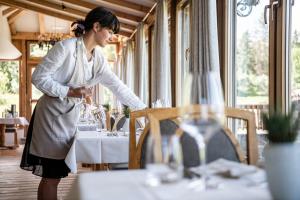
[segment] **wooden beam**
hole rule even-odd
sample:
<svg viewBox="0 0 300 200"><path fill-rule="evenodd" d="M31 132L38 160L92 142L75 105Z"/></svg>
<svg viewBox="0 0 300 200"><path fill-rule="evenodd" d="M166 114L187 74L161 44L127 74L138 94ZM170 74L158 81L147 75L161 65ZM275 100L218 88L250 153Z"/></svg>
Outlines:
<svg viewBox="0 0 300 200"><path fill-rule="evenodd" d="M16 26L14 22L10 24L9 25L9 26L11 34L16 34Z"/></svg>
<svg viewBox="0 0 300 200"><path fill-rule="evenodd" d="M25 9L30 10L41 13L51 16L59 18L70 21L76 21L77 19L77 18L67 15L63 14L53 11L48 10L43 8L31 5L29 5L25 3L13 0L0 0L0 4L2 4L10 6L14 6L16 7Z"/></svg>
<svg viewBox="0 0 300 200"><path fill-rule="evenodd" d="M40 34L41 33L35 32L17 32L17 33L12 35L12 39L19 40L38 40L38 38ZM63 38L66 38L70 36L69 34L62 34Z"/></svg>
<svg viewBox="0 0 300 200"><path fill-rule="evenodd" d="M39 28L39 30L40 34L44 34L45 32L45 24L44 15L40 13L38 13Z"/></svg>
<svg viewBox="0 0 300 200"><path fill-rule="evenodd" d="M138 22L142 21L142 17L136 16L122 12L114 10L115 9L108 8L119 18L121 22L121 19L126 19L131 21ZM75 0L64 0L64 2L72 3L72 4L83 7L87 8L92 9L96 7L101 6L101 4L100 4L79 0L73 1Z"/></svg>
<svg viewBox="0 0 300 200"><path fill-rule="evenodd" d="M21 16L21 15L24 10L23 9L19 9L13 13L12 14L8 16L7 21L8 19L8 24L12 24L17 18Z"/></svg>
<svg viewBox="0 0 300 200"><path fill-rule="evenodd" d="M40 36L40 33L34 32L17 32L16 34L12 34L12 36L11 36L13 40L38 40L39 34Z"/></svg>
<svg viewBox="0 0 300 200"><path fill-rule="evenodd" d="M171 85L171 97L172 107L176 107L176 84L177 76L176 71L177 61L176 63L177 57L177 33L176 29L177 19L176 15L177 7L177 0L171 0L170 5L171 6L170 13L170 23L171 21L170 28L170 57Z"/></svg>
<svg viewBox="0 0 300 200"><path fill-rule="evenodd" d="M136 10L147 13L152 8L150 7L149 7L138 4L135 3L122 0L121 1L119 0L105 0L105 2L107 2L111 4L119 6L124 7L131 9ZM103 0L101 1L104 2Z"/></svg>
<svg viewBox="0 0 300 200"><path fill-rule="evenodd" d="M133 33L134 30L123 28L121 25L120 30L121 31L131 33Z"/></svg>
<svg viewBox="0 0 300 200"><path fill-rule="evenodd" d="M136 29L136 26L126 24L122 23L121 24L121 28L123 28L127 29L132 30Z"/></svg>
<svg viewBox="0 0 300 200"><path fill-rule="evenodd" d="M12 7L10 7L2 11L3 16L5 16L10 13L16 10L16 8Z"/></svg>
<svg viewBox="0 0 300 200"><path fill-rule="evenodd" d="M28 0L26 1L32 3L45 7L50 8L64 12L80 16L84 17L86 16L86 12L81 11L76 9L73 9L68 7L64 7L64 10L61 4L52 3L44 0ZM26 3L25 1L24 3Z"/></svg>
<svg viewBox="0 0 300 200"><path fill-rule="evenodd" d="M131 33L129 32L120 31L118 34L118 35L127 36L125 37L130 37L131 35Z"/></svg>

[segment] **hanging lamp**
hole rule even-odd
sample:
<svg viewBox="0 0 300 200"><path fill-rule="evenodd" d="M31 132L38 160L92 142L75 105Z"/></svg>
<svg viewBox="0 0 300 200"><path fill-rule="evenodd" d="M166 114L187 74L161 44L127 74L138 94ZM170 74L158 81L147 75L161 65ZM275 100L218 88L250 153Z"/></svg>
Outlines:
<svg viewBox="0 0 300 200"><path fill-rule="evenodd" d="M11 38L10 31L8 23L7 18L2 15L2 10L0 10L0 60L11 60L19 58L22 54L21 53L11 42Z"/></svg>

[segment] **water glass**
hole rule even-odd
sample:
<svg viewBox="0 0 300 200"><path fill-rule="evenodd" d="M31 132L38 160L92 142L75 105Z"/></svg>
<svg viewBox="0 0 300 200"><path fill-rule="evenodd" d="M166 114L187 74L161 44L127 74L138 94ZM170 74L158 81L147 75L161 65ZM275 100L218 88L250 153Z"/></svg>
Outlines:
<svg viewBox="0 0 300 200"><path fill-rule="evenodd" d="M175 182L181 179L183 171L182 162L182 152L179 137L175 134L167 136L162 134L160 142L153 134L150 134L147 142L146 159L146 168L148 172L146 179L146 184L150 186L157 186L164 183L170 183Z"/></svg>

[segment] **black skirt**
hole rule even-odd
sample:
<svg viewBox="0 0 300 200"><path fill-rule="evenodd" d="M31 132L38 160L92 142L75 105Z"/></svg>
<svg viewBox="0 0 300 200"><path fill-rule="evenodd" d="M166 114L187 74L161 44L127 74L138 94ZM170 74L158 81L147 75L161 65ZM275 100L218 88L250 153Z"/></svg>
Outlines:
<svg viewBox="0 0 300 200"><path fill-rule="evenodd" d="M44 178L50 178L57 179L67 177L70 170L66 164L65 165L64 159L60 160L47 158L40 157L30 154L29 150L32 138L33 126L34 118L35 114L35 110L34 109L29 125L26 140L25 146L23 152L21 161L20 166L23 169L28 171L32 171L33 174Z"/></svg>

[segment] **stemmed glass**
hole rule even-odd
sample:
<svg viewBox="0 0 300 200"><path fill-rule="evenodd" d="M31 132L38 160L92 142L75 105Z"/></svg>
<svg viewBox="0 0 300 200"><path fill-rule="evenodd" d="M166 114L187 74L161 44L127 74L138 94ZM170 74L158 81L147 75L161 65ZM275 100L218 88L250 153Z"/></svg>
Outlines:
<svg viewBox="0 0 300 200"><path fill-rule="evenodd" d="M208 178L205 168L207 152L206 151L208 143L212 136L220 130L224 121L224 101L221 83L219 74L213 71L206 71L201 73L195 72L187 74L185 79L184 94L184 105L182 109L182 122L180 126L187 138L190 138L186 144L182 143L182 149L185 172L193 172L194 170L201 173L202 183L202 188L204 189L210 186L207 183ZM187 156L189 160L185 159ZM185 147L189 145L189 148Z"/></svg>
<svg viewBox="0 0 300 200"><path fill-rule="evenodd" d="M162 132L161 139L161 144L157 144L158 141L154 134L150 134L148 138L147 144L146 159L146 168L148 172L146 179L146 184L149 186L157 186L164 183L171 183L180 180L182 176L183 167L182 166L182 157L180 141L180 137L176 134L163 134ZM159 156L157 154L157 149L158 145L161 146L161 152Z"/></svg>

